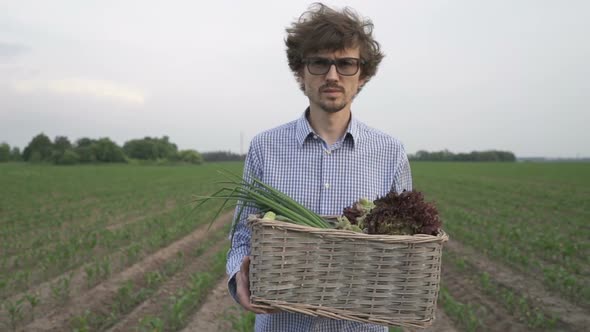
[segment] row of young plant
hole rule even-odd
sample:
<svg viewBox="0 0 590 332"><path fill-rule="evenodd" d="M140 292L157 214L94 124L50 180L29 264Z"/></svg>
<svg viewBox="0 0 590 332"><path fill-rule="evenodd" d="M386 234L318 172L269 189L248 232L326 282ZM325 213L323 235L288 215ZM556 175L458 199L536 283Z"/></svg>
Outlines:
<svg viewBox="0 0 590 332"><path fill-rule="evenodd" d="M224 319L231 323L231 332L254 332L255 320L255 315L253 312L247 311L240 307L234 306L225 310L223 315ZM389 332L393 332L391 328ZM400 331L394 331L397 332L402 332Z"/></svg>
<svg viewBox="0 0 590 332"><path fill-rule="evenodd" d="M522 294L495 281L488 273L484 272L478 271L476 267L459 255L451 251L445 252L444 262L445 266L452 264L452 269L460 273L463 278L465 283L471 283L477 286L484 294L503 306L509 312L516 318L533 330L555 330L559 319L552 314L544 311L543 308L535 304L526 294ZM476 328L482 323L479 321L476 325L477 317L468 317L472 314L469 314L465 317L454 317L460 321L465 321L466 325ZM447 288L446 291L446 297L451 297ZM458 302L454 300L450 302Z"/></svg>
<svg viewBox="0 0 590 332"><path fill-rule="evenodd" d="M175 186L167 185L158 194L138 195L141 199L121 199L136 191L133 187L126 186L113 190L115 199L109 199L102 209L100 218L95 218L86 223L81 219L79 223L73 218L44 231L45 236L44 241L36 241L35 247L13 255L3 254L0 259L0 299L7 296L6 290L10 289L10 294L27 289L31 285L44 281L77 267L83 262L94 259L106 257L116 250L128 250L132 253L158 247L171 241L188 230L195 227L195 220L199 220L199 214L189 215L190 207L183 205L156 218L153 217L154 211L165 211L165 206L153 203L154 201L167 202L181 194L172 193ZM126 208L139 216L143 214L149 216L144 220L137 220L133 223L123 225L111 231L105 228L110 218L122 219L121 214L125 215ZM188 192L209 192L213 186L209 180L209 184L201 187L196 186L190 189L185 188L179 191L184 194L184 203L190 199ZM18 236L16 240L0 242L4 243L19 243ZM109 207L110 202L117 203L116 207ZM140 241L142 248L136 248ZM76 211L74 204L71 209ZM46 234L56 234L50 237ZM206 178L207 173L201 175Z"/></svg>
<svg viewBox="0 0 590 332"><path fill-rule="evenodd" d="M17 253L34 248L38 248L59 239L77 236L82 231L89 231L99 229L118 222L158 212L167 209L166 203L187 203L187 194L183 195L166 192L167 195L157 194L144 195L139 193L114 193L105 197L89 199L85 197L78 197L75 202L63 203L55 202L55 206L30 208L26 211L24 206L10 219L4 222L0 231L0 252L7 255ZM205 190L208 188L196 188L195 191ZM74 200L70 198L61 200Z"/></svg>
<svg viewBox="0 0 590 332"><path fill-rule="evenodd" d="M170 296L167 302L162 305L159 316L151 315L145 316L140 319L136 329L140 331L149 331L153 332L164 331L177 331L185 327L190 321L193 315L206 297L208 291L213 288L225 271L226 254L229 247L227 246L215 253L210 271L204 272L197 272L192 274L189 282L183 287Z"/></svg>
<svg viewBox="0 0 590 332"><path fill-rule="evenodd" d="M452 319L456 327L460 329L460 331L473 332L481 331L484 327L476 312L481 311L480 305L475 304L463 303L455 299L451 294L443 282L440 289L439 296L439 302L447 316Z"/></svg>
<svg viewBox="0 0 590 332"><path fill-rule="evenodd" d="M563 206L559 207L552 206L556 198L565 195L565 191L558 191L543 200L538 200L533 197L523 195L522 190L511 190L509 185L505 185L483 192L472 186L455 186L455 190L461 190L464 194L459 197L448 197L449 204L475 213L471 214L477 217L486 218L482 222L496 221L497 226L491 231L502 237L497 240L513 242L514 246L519 246L530 251L540 258L550 263L570 261L572 272L580 271L581 263L588 257L583 254L583 250L590 249L590 245L584 239L584 235L577 231L576 227L581 226L590 215L589 211L583 213L573 210L566 210ZM514 189L519 187L512 185ZM479 207L476 211L473 207Z"/></svg>
<svg viewBox="0 0 590 332"><path fill-rule="evenodd" d="M116 218L121 219L130 212L139 210L146 207L151 203L157 202L155 198L140 200L136 198L132 200L116 195L100 198L100 200L94 199L90 202L85 202L86 198L81 197L73 204L55 202L55 207L39 207L27 210L23 207L17 215L13 216L10 222L3 222L0 238L4 241L0 249L4 253L11 254L10 249L16 252L33 247L40 247L58 235L62 238L81 229L86 229L111 222ZM67 234L53 234L52 232L59 228Z"/></svg>
<svg viewBox="0 0 590 332"><path fill-rule="evenodd" d="M174 259L169 261L159 270L147 272L143 280L137 284L127 281L120 285L112 302L107 309L95 312L89 309L84 310L82 314L72 317L70 321L70 326L73 331L101 331L107 329L112 326L139 304L148 299L164 281L182 269L185 263L184 256L179 255Z"/></svg>
<svg viewBox="0 0 590 332"><path fill-rule="evenodd" d="M77 259L85 259L88 255L92 255L94 251L115 246L123 240L128 241L132 234L144 230L141 226L142 219L154 220L160 214L160 218L171 218L165 215L174 211L160 210L145 211L142 218L134 218L138 222L135 226L129 223L124 223L117 229L109 229L105 227L105 223L100 220L88 224L83 222L77 223L69 223L63 232L64 234L55 234L57 231L45 233L44 241L35 241L33 246L28 248L23 248L21 252L10 255L8 254L0 260L0 271L11 270L37 265L44 262L55 266L59 262L67 262L68 257L75 253ZM128 214L124 217L131 219L132 215Z"/></svg>
<svg viewBox="0 0 590 332"><path fill-rule="evenodd" d="M73 242L66 246L57 246L55 251L49 251L31 261L31 265L19 268L11 267L15 274L8 274L0 280L0 299L28 289L32 286L75 269L83 270L88 279L98 280L109 276L111 272L120 270L144 256L191 232L194 228L208 222L214 212L205 209L192 215L188 218L190 207L184 207L154 218L148 218L127 225L114 231L103 230L98 237L91 237L94 245L90 246L87 241Z"/></svg>
<svg viewBox="0 0 590 332"><path fill-rule="evenodd" d="M544 183L533 179L496 176L491 176L495 170L490 170L490 174L483 176L474 174L470 176L445 174L444 170L436 175L417 173L417 185L429 194L429 198L436 201L444 220L452 221L446 224L446 230L458 241L474 247L532 277L540 276L546 287L562 294L573 302L590 306L590 288L585 277L590 271L590 258L585 254L590 248L590 244L584 238L583 232L579 232L589 216L589 211L580 212L579 207L585 195L568 198L579 203L560 204L567 191L563 184L554 184L548 180Z"/></svg>
<svg viewBox="0 0 590 332"><path fill-rule="evenodd" d="M467 227L477 225L482 225L479 217L474 217L463 211L446 214L457 219L462 218L465 223L462 228L453 229L453 234L464 239L465 243L484 249L489 255L518 270L519 272L527 274L535 278L540 278L546 287L561 294L575 303L579 303L585 305L589 305L590 287L587 282L587 277L581 272L582 266L579 261L573 261L569 259L563 259L562 264L556 263L549 263L539 258L534 249L526 248L517 245L511 246L510 242L499 242L494 239L497 237L491 237L484 235L477 235L469 232ZM491 226L491 222L486 224Z"/></svg>
<svg viewBox="0 0 590 332"><path fill-rule="evenodd" d="M116 322L137 305L153 294L159 285L179 271L183 269L187 261L182 252L178 252L174 259L168 261L157 270L147 272L144 279L139 284L135 284L130 281L123 283L119 288L113 304L108 311L94 312L87 310L80 315L72 318L72 328L76 330L85 331L84 326L91 327L91 330L102 330ZM2 306L7 322L0 322L13 329L35 319L35 307L44 306L60 307L67 304L70 298L85 291L81 289L74 289L73 284L73 279L83 277L72 272L59 278L50 285L50 297L39 296L39 292L30 292L12 300L4 300ZM100 261L96 261L86 265L84 269L85 287L88 289L105 280L120 269L113 271L112 262L108 257ZM228 227L222 230L211 234L207 241L205 241L191 253L191 259L202 255L206 249L227 236ZM120 262L121 267L128 266L138 261L137 257L131 258L118 256L127 262Z"/></svg>
<svg viewBox="0 0 590 332"><path fill-rule="evenodd" d="M584 258L580 259L573 255L565 257L558 261L552 261L545 258L552 255L553 239L544 239L530 245L529 243L545 236L526 235L521 237L528 239L523 241L511 240L518 233L529 232L536 227L531 226L526 232L524 226L509 225L509 219L505 219L505 225L497 215L482 216L480 212L472 212L456 207L440 209L447 219L454 220L454 224L449 226L449 231L464 243L479 248L489 255L511 266L521 272L536 277L540 276L543 282L548 288L558 292L574 302L589 305L590 288L584 276ZM489 228L491 231L485 233L473 232L474 227L482 229ZM542 242L547 243L546 249L540 252L539 246L543 246Z"/></svg>
<svg viewBox="0 0 590 332"><path fill-rule="evenodd" d="M44 298L37 292L29 292L14 300L4 300L1 304L0 308L4 310L4 317L8 317L7 322L0 321L0 326L4 325L15 331L24 321L33 321L35 317L36 308L49 301L53 304L62 305L70 299L73 274L71 273L60 278L50 286L50 298Z"/></svg>
<svg viewBox="0 0 590 332"><path fill-rule="evenodd" d="M3 185L3 189L10 193L0 201L0 253L5 253L4 246L17 243L22 249L30 246L24 242L33 243L36 235L45 234L65 225L82 223L86 221L100 219L106 223L120 217L128 211L149 211L154 208L163 207L170 200L181 203L187 202L192 194L200 194L214 190L219 187L215 182L214 165L208 165L198 169L167 167L152 167L98 166L74 167L66 169L35 166L20 166L0 165L0 181ZM69 230L65 226L62 231Z"/></svg>
<svg viewBox="0 0 590 332"><path fill-rule="evenodd" d="M179 253L174 260L167 261L159 270L147 272L143 281L137 284L127 282L120 286L112 303L107 310L94 311L87 309L80 315L73 317L69 323L73 331L95 331L104 330L112 327L141 303L158 293L161 286L174 276L185 268L189 261L201 256L218 241L227 235L227 228L226 228L211 235L208 240L203 243L193 251L188 259L183 255ZM211 287L212 273L196 273L192 275L188 290L180 288L175 295L171 296L163 311L165 320L155 317L148 316L139 320L138 330L152 325L151 331L158 331L158 326L177 326L184 321L190 312L188 305L200 299ZM223 272L225 255L227 248L227 246L213 257L215 272Z"/></svg>

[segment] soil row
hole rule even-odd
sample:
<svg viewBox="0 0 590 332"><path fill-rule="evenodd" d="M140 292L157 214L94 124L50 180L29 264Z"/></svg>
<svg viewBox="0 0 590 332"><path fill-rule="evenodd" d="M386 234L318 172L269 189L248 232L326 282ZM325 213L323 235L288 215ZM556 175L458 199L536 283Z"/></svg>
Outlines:
<svg viewBox="0 0 590 332"><path fill-rule="evenodd" d="M145 275L150 272L158 271L162 266L180 255L188 257L198 248L199 244L207 240L213 233L222 229L231 219L231 213L226 213L217 220L208 231L206 225L200 227L185 237L146 257L141 261L129 267L90 289L84 289L83 285L72 285L74 289L80 289L78 293L73 295L63 306L55 307L43 307L36 311L36 319L23 328L27 331L61 331L70 330L70 324L73 317L83 315L86 310L99 313L107 311L113 303L119 288L127 282L137 286L142 286L145 281ZM51 293L46 289L37 289L42 294ZM82 280L73 280L76 284Z"/></svg>
<svg viewBox="0 0 590 332"><path fill-rule="evenodd" d="M465 263L463 269L458 268L453 262L444 261L442 280L453 297L459 302L472 304L479 308L478 315L486 329L493 331L516 331L537 330L541 327L532 327L523 320L522 313L507 310L499 294L490 294L490 290L485 290L481 279L487 279L496 292L505 291L525 300L528 307L538 310L548 319L553 316L556 320L553 328L568 331L581 331L590 326L590 314L586 309L571 303L557 294L548 291L536 277L520 273L500 263L491 260L483 254L454 240L449 240L444 249L448 255L459 259Z"/></svg>

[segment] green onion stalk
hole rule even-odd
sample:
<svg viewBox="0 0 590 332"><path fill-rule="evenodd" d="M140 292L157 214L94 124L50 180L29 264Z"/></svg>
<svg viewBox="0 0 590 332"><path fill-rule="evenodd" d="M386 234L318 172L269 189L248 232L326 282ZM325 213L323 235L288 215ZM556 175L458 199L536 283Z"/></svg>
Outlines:
<svg viewBox="0 0 590 332"><path fill-rule="evenodd" d="M195 209L212 199L223 200L223 203L212 220L214 220L218 217L224 208L230 204L239 206L237 220L239 220L244 207L256 207L262 212L266 212L271 211L276 213L278 219L301 225L325 229L332 227L325 219L302 205L277 189L263 182L257 178L251 175L251 181L249 182L234 174L227 171L223 172L219 172L223 174L230 180L220 182L227 186L209 196L195 196ZM210 228L213 221L209 225Z"/></svg>

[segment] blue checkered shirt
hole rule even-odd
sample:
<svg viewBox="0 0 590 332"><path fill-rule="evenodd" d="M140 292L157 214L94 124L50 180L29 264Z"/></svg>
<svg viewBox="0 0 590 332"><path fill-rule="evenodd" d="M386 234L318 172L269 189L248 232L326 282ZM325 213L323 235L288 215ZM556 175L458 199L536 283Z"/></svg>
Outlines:
<svg viewBox="0 0 590 332"><path fill-rule="evenodd" d="M305 113L299 119L261 133L253 138L245 163L244 174L246 180L251 174L283 192L320 215L341 215L343 209L363 197L374 199L384 195L392 189L398 192L412 189L410 166L403 146L400 141L386 134L371 128L352 117L345 135L330 147L311 129ZM383 326L323 318L288 312L281 313L256 315L255 331L259 332L344 331L388 331ZM250 254L250 231L245 222L245 218L248 214L258 212L251 208L245 208L242 217L238 222L231 249L228 254L227 269L230 293L236 299L235 275L239 270L243 257Z"/></svg>

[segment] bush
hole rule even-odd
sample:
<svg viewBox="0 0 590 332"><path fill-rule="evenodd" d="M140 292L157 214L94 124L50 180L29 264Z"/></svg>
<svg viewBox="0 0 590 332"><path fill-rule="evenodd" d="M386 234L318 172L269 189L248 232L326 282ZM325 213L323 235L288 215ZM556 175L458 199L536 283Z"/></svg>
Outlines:
<svg viewBox="0 0 590 332"><path fill-rule="evenodd" d="M28 161L34 163L41 163L43 160L41 153L42 152L36 151L32 151L30 154Z"/></svg>
<svg viewBox="0 0 590 332"><path fill-rule="evenodd" d="M203 158L200 153L194 150L183 150L179 152L179 156L181 161L192 164L202 164L203 162Z"/></svg>
<svg viewBox="0 0 590 332"><path fill-rule="evenodd" d="M237 154L233 153L229 151L215 151L211 152L203 152L202 154L204 161L210 162L231 161L244 161L245 159L245 155Z"/></svg>
<svg viewBox="0 0 590 332"><path fill-rule="evenodd" d="M0 144L0 162L5 162L10 161L11 157L10 152L10 146L8 145L9 144L4 143Z"/></svg>
<svg viewBox="0 0 590 332"><path fill-rule="evenodd" d="M78 155L79 161L79 162L84 163L91 163L96 162L96 157L95 152L93 146L77 146L75 149L76 154Z"/></svg>
<svg viewBox="0 0 590 332"><path fill-rule="evenodd" d="M45 161L49 161L52 156L53 145L50 139L45 134L41 133L34 137L28 145L23 152L23 159L26 161L36 162Z"/></svg>
<svg viewBox="0 0 590 332"><path fill-rule="evenodd" d="M424 150L420 150L414 155L409 155L409 159L412 161L459 161L482 162L516 162L516 157L513 152L507 151L490 150L486 151L473 151L470 153L461 153L455 154L447 150L433 152L429 152Z"/></svg>
<svg viewBox="0 0 590 332"><path fill-rule="evenodd" d="M92 145L95 155L97 161L108 162L126 162L125 154L122 149L122 148L108 138L101 138Z"/></svg>
<svg viewBox="0 0 590 332"><path fill-rule="evenodd" d="M168 136L164 136L161 138L156 138L146 137L143 139L136 139L128 141L123 145L123 149L128 157L136 159L150 160L165 159L173 159L177 153L178 150L176 145L170 142Z"/></svg>
<svg viewBox="0 0 590 332"><path fill-rule="evenodd" d="M17 147L13 147L11 151L11 154L10 159L13 161L22 161L22 156L19 148Z"/></svg>
<svg viewBox="0 0 590 332"><path fill-rule="evenodd" d="M71 149L68 149L64 151L64 152L55 162L56 164L63 165L73 165L78 163L79 162L79 158L78 154Z"/></svg>

